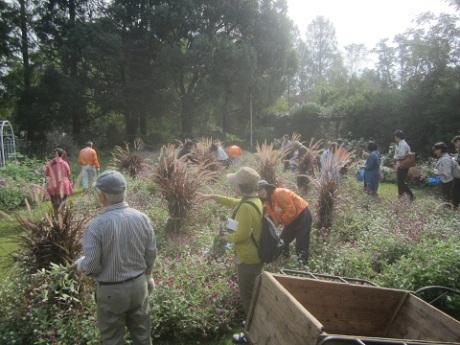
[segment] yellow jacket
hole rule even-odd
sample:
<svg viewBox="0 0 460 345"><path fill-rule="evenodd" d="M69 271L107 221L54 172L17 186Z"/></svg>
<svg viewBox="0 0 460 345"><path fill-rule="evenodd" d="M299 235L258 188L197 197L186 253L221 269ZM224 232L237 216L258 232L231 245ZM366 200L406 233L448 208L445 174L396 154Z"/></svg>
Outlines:
<svg viewBox="0 0 460 345"><path fill-rule="evenodd" d="M261 262L257 248L250 237L251 232L258 243L261 235L261 225L262 203L258 197L251 197L246 199L247 201L251 201L259 208L260 214L257 211L253 206L247 203L243 203L236 214L235 219L238 223L237 230L225 237L227 241L234 244L235 251L238 258L242 263L251 264L257 264ZM218 203L235 209L242 200L223 196L218 196L217 201Z"/></svg>

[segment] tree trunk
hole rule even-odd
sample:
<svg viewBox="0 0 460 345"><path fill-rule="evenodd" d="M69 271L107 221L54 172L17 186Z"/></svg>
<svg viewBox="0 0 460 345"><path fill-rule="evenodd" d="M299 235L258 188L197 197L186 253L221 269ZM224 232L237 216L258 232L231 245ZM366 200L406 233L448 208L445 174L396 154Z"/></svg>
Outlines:
<svg viewBox="0 0 460 345"><path fill-rule="evenodd" d="M71 114L72 122L72 132L77 138L81 132L81 118L83 114L83 111L80 106L70 106L69 110ZM77 92L81 92L78 86L78 58L76 50L72 49L70 53L70 76L72 80L77 86ZM69 12L69 24L71 28L75 28L76 18L76 7L75 0L69 0L68 6Z"/></svg>
<svg viewBox="0 0 460 345"><path fill-rule="evenodd" d="M181 97L181 128L182 134L186 136L187 137L191 137L192 135L193 128L194 114L193 102L189 96L185 95Z"/></svg>
<svg viewBox="0 0 460 345"><path fill-rule="evenodd" d="M29 45L27 25L26 6L26 0L20 0L20 16L21 38L21 50L24 70L23 73L23 77L25 92L26 95L28 95L30 90L31 82L31 75L29 55Z"/></svg>

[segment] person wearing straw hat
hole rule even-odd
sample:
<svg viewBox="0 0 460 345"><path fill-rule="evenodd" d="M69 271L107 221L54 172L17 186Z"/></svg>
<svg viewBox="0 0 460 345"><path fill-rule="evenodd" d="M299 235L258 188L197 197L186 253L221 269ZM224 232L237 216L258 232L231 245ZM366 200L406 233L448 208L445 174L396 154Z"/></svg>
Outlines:
<svg viewBox="0 0 460 345"><path fill-rule="evenodd" d="M312 217L308 202L292 191L284 188L278 188L274 185L269 183L265 180L260 180L258 183L258 192L259 198L263 201L266 214L268 214L276 225L285 225L280 237L284 242L283 252L286 257L289 253L289 245L295 238L296 242L295 247L298 258L301 263L305 264L308 260L309 252L310 234L312 222Z"/></svg>
<svg viewBox="0 0 460 345"><path fill-rule="evenodd" d="M239 282L241 302L246 316L248 315L255 279L262 272L263 264L258 254L258 249L251 238L251 233L257 242L260 242L262 221L261 217L262 211L262 203L257 194L257 183L260 178L259 174L254 169L247 167L243 167L235 173L228 174L227 178L230 184L241 198L234 198L213 194L200 194L198 199L202 202L212 200L220 204L234 209L231 219L232 229L228 228L231 232L228 236L221 232L220 237L222 243L233 243L236 256L237 273ZM233 336L233 341L237 343L246 343L247 341L243 332L237 333ZM254 206L247 202L253 203L258 208L258 212Z"/></svg>
<svg viewBox="0 0 460 345"><path fill-rule="evenodd" d="M151 275L157 252L155 235L150 219L144 214L130 207L126 201L126 180L120 172L107 170L100 175L95 184L96 191L100 201L105 208L103 213L99 215L88 225L83 238L83 256L76 261L73 266L94 278L97 282L96 293L97 319L102 344L123 344L125 329L127 327L134 345L151 345L151 315L149 301L149 293L153 292L155 285Z"/></svg>

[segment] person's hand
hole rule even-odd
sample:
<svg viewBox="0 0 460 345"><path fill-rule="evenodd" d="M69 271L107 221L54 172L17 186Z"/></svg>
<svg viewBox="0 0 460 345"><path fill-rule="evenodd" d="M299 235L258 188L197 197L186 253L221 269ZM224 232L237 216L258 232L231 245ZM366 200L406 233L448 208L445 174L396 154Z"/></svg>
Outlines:
<svg viewBox="0 0 460 345"><path fill-rule="evenodd" d="M210 200L214 200L214 195L212 194L207 194L197 193L197 202L202 203L200 202L205 202Z"/></svg>
<svg viewBox="0 0 460 345"><path fill-rule="evenodd" d="M148 291L150 295L155 289L155 284L154 280L151 276L147 276L146 280L147 280Z"/></svg>
<svg viewBox="0 0 460 345"><path fill-rule="evenodd" d="M81 257L75 261L75 263L71 266L73 267L77 270L81 271L81 264L82 262L85 258L85 256L83 256Z"/></svg>

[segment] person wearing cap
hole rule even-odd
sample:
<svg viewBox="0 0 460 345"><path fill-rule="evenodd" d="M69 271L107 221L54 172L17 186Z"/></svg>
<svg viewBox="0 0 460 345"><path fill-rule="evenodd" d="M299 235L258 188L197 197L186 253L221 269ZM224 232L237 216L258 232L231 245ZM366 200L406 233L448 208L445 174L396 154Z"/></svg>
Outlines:
<svg viewBox="0 0 460 345"><path fill-rule="evenodd" d="M97 152L92 148L93 144L91 141L87 141L84 148L80 150L78 158L78 162L82 169L80 174L81 176L82 189L85 190L88 188L88 179L94 180L96 174L100 169L100 165L98 159Z"/></svg>
<svg viewBox="0 0 460 345"><path fill-rule="evenodd" d="M233 198L220 195L210 194L200 194L198 199L202 202L212 200L220 204L234 209L232 217L237 223L235 231L227 235L221 232L220 237L222 243L228 242L233 243L236 256L237 271L240 290L240 298L246 316L248 315L255 279L261 272L263 268L263 263L258 254L258 249L251 238L251 233L254 237L256 242L260 242L262 221L261 217L262 211L262 204L257 194L257 183L260 178L259 174L254 169L247 167L243 167L235 173L226 175L230 184L241 198ZM244 333L236 333L233 337L234 342L243 343L247 342ZM251 202L257 206L259 212L254 208L256 207L246 202Z"/></svg>
<svg viewBox="0 0 460 345"><path fill-rule="evenodd" d="M258 194L264 205L265 211L272 219L275 225L285 225L280 237L284 242L283 252L286 257L289 253L289 245L294 239L296 240L295 247L299 261L305 264L308 260L309 252L310 234L312 222L312 215L310 211L308 202L292 191L284 188L278 188L274 185L269 183L265 180L258 181Z"/></svg>
<svg viewBox="0 0 460 345"><path fill-rule="evenodd" d="M126 201L126 180L120 172L107 170L100 175L95 184L96 191L100 201L105 208L103 213L99 215L88 225L83 238L83 256L75 262L74 267L93 277L97 282L96 295L97 315L101 341L104 344L123 344L124 333L127 326L134 344L143 345L152 345L151 332L150 308L148 295L154 290L154 281L151 275L157 251L155 236L151 221L146 215L130 207Z"/></svg>
<svg viewBox="0 0 460 345"><path fill-rule="evenodd" d="M61 148L55 148L55 157L46 164L44 171L46 178L46 190L49 196L55 213L57 214L64 204L67 197L73 193L72 185L70 179L71 172L68 163L64 160L65 156L65 151Z"/></svg>

